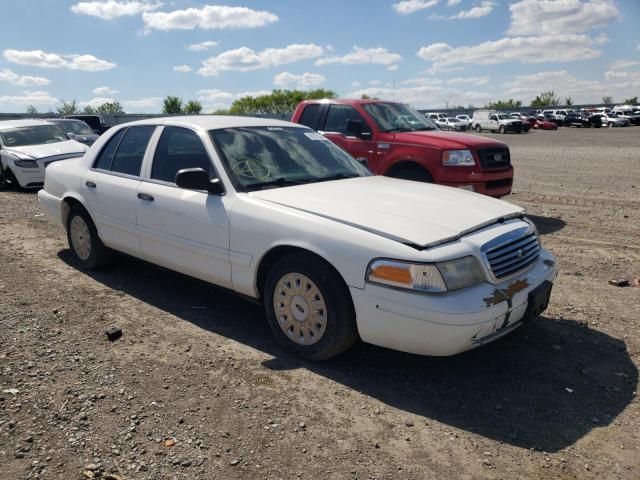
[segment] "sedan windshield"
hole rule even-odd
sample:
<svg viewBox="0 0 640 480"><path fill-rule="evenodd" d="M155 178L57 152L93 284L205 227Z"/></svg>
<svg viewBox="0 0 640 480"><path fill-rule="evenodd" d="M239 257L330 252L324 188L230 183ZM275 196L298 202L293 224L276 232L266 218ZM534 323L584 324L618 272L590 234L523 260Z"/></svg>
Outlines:
<svg viewBox="0 0 640 480"><path fill-rule="evenodd" d="M95 133L85 122L77 120L79 121L52 121L52 123L56 124L59 128L66 132L71 133L82 135L92 135Z"/></svg>
<svg viewBox="0 0 640 480"><path fill-rule="evenodd" d="M371 175L369 171L351 156L321 135L309 129L293 127L240 127L214 130L210 131L210 136L220 155L228 174L236 188L243 191L282 187L301 184Z"/></svg>
<svg viewBox="0 0 640 480"><path fill-rule="evenodd" d="M364 108L377 124L379 128L386 132L403 131L421 131L438 130L437 126L431 121L417 111L407 105L398 103L393 103L377 102L375 103L365 103Z"/></svg>
<svg viewBox="0 0 640 480"><path fill-rule="evenodd" d="M0 130L0 138L4 146L11 147L27 146L34 145L56 143L68 140L68 137L56 127L52 125L35 125L4 130Z"/></svg>

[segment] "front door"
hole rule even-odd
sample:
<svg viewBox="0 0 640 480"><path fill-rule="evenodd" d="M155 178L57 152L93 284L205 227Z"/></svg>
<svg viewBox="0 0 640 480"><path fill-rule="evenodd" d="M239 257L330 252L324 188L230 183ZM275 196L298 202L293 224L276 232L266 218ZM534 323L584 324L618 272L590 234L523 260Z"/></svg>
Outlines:
<svg viewBox="0 0 640 480"><path fill-rule="evenodd" d="M369 168L375 173L376 168L375 161L376 144L373 140L372 130L366 121L356 109L348 105L336 104L331 104L328 110L324 126L320 131L323 135L348 152L350 155L358 160L365 160ZM362 136L357 136L347 131L347 120L353 120L362 122L364 127Z"/></svg>
<svg viewBox="0 0 640 480"><path fill-rule="evenodd" d="M187 168L204 168L212 176L216 175L210 158L198 133L186 128L168 126L163 129L158 140L150 170L138 187L136 209L137 219L143 257L147 260L171 269L226 287L231 287L231 267L229 259L229 238L228 197L209 194L203 191L186 190L175 186L175 176L179 170Z"/></svg>

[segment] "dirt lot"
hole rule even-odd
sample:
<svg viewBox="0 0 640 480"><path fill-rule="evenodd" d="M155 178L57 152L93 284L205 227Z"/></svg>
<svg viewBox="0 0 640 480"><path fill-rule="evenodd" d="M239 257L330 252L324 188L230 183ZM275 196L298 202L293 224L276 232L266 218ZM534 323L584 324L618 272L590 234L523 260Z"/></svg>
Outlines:
<svg viewBox="0 0 640 480"><path fill-rule="evenodd" d="M452 358L417 357L362 344L341 357L324 364L307 364L283 353L271 338L260 308L212 286L127 258L99 273L84 273L72 265L63 231L40 214L34 193L0 192L0 478L81 479L86 469L117 474L124 479L396 479L587 479L637 479L640 471L640 408L637 390L640 359L640 288L615 288L606 282L615 275L640 272L640 128L621 129L569 130L498 136L511 145L516 174L514 193L508 200L526 207L542 233L543 243L557 254L562 267L549 310L540 319L492 345ZM124 336L111 344L103 331L114 323L123 328Z"/></svg>

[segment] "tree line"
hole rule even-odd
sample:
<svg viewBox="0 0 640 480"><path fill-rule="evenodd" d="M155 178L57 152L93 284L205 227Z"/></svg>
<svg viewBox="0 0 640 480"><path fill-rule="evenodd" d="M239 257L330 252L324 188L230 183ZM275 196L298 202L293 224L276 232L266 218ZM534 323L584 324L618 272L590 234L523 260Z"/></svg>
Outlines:
<svg viewBox="0 0 640 480"><path fill-rule="evenodd" d="M304 100L328 98L337 98L337 92L326 89L317 89L308 91L275 89L271 93L257 96L245 96L234 100L229 108L216 110L210 113L216 114L243 115L280 115L292 112L298 103ZM97 106L87 105L81 108L76 100L62 102L56 109L59 115L88 114L100 114L113 115L126 113L122 105L117 100L109 101ZM193 115L202 113L203 106L198 100L191 100L184 102L180 97L169 95L163 100L162 109L162 114L188 114ZM570 106L575 105L572 97L560 97L552 89L538 94L530 103L529 107L535 108L554 107L559 105ZM524 106L521 100L508 99L489 102L484 108L497 109L516 109ZM638 96L623 100L623 104L638 105ZM613 98L609 96L602 96L602 105L613 105ZM33 105L29 105L26 112L31 115L39 113ZM365 94L361 98L370 98Z"/></svg>

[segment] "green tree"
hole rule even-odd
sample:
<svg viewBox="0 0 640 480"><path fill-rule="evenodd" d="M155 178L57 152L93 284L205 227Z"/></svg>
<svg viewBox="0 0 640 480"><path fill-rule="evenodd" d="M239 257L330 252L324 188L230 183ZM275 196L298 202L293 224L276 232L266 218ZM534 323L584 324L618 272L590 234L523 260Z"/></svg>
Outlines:
<svg viewBox="0 0 640 480"><path fill-rule="evenodd" d="M218 109L214 111L211 113L214 115L229 115L230 113L229 109Z"/></svg>
<svg viewBox="0 0 640 480"><path fill-rule="evenodd" d="M307 91L293 90L283 90L277 89L268 94L255 97L251 96L243 97L235 100L229 109L229 114L240 115L286 114L292 112L300 101L311 99L336 98L337 94L333 91L324 89L320 89Z"/></svg>
<svg viewBox="0 0 640 480"><path fill-rule="evenodd" d="M558 106L561 100L559 96L556 95L554 91L550 90L543 92L539 95L531 102L530 106L536 108L552 106Z"/></svg>
<svg viewBox="0 0 640 480"><path fill-rule="evenodd" d="M638 102L638 98L639 97L635 96L624 100L623 103L626 104L632 105L636 105L640 102Z"/></svg>
<svg viewBox="0 0 640 480"><path fill-rule="evenodd" d="M200 102L195 100L191 100L186 104L182 110L182 113L189 114L200 114L202 110L203 106Z"/></svg>
<svg viewBox="0 0 640 480"><path fill-rule="evenodd" d="M67 102L63 101L62 105L56 107L58 114L62 116L75 114L78 113L78 106L76 100L71 100L73 101Z"/></svg>
<svg viewBox="0 0 640 480"><path fill-rule="evenodd" d="M25 112L29 115L36 115L39 113L36 107L35 106L30 104L27 108Z"/></svg>
<svg viewBox="0 0 640 480"><path fill-rule="evenodd" d="M606 105L610 105L613 104L613 100L612 96L608 95L606 95L602 97L602 103Z"/></svg>
<svg viewBox="0 0 640 480"><path fill-rule="evenodd" d="M573 106L573 101L572 97L565 97L565 105L568 106Z"/></svg>
<svg viewBox="0 0 640 480"><path fill-rule="evenodd" d="M94 107L90 105L86 105L84 108L82 113L85 114L90 115L94 115L97 113L95 108Z"/></svg>
<svg viewBox="0 0 640 480"><path fill-rule="evenodd" d="M500 100L495 102L490 102L487 106L487 108L492 109L511 109L518 108L522 106L522 102L519 100L508 99L510 100L504 101Z"/></svg>
<svg viewBox="0 0 640 480"><path fill-rule="evenodd" d="M174 96L168 95L163 102L163 106L162 113L165 114L178 114L182 113L182 99Z"/></svg>
<svg viewBox="0 0 640 480"><path fill-rule="evenodd" d="M119 102L115 100L111 102L106 102L100 105L95 108L95 112L99 114L109 114L113 115L120 114L124 114L125 112L123 108Z"/></svg>

